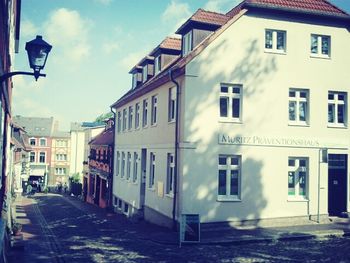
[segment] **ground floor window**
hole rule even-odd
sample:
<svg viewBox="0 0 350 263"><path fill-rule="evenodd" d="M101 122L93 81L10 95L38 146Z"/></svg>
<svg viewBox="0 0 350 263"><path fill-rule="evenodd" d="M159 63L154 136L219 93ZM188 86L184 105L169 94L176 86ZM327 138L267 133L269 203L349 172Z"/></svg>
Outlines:
<svg viewBox="0 0 350 263"><path fill-rule="evenodd" d="M289 157L288 160L288 196L291 197L299 197L306 198L307 196L307 192L308 162L308 158L300 157Z"/></svg>
<svg viewBox="0 0 350 263"><path fill-rule="evenodd" d="M240 199L241 189L241 156L237 155L219 155L218 160L218 200L231 200Z"/></svg>

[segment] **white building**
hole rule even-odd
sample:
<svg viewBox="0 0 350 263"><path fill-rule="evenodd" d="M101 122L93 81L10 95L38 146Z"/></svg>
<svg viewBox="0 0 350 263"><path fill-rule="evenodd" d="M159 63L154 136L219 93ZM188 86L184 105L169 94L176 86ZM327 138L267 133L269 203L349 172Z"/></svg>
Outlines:
<svg viewBox="0 0 350 263"><path fill-rule="evenodd" d="M298 217L313 219L350 211L348 164L349 154L348 103L350 51L349 15L326 1L314 0L307 4L299 1L276 1L257 0L243 2L226 14L220 14L200 9L180 27L176 33L182 36L181 56L176 53L178 43L164 48L164 41L129 72L133 74L133 88L111 106L116 110L115 170L113 191L115 206L129 216L137 214L152 222L168 226L178 220L181 214L199 214L202 222L240 221ZM165 57L171 61L163 62Z"/></svg>

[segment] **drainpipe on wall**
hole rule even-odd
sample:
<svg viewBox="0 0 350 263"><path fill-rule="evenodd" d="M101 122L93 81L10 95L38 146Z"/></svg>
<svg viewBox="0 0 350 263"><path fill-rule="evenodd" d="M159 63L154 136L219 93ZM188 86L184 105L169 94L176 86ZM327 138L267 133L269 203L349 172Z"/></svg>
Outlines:
<svg viewBox="0 0 350 263"><path fill-rule="evenodd" d="M110 109L113 114L114 127L113 128L113 143L112 148L111 165L111 173L112 175L110 183L111 184L110 187L111 191L110 192L110 205L112 210L113 208L113 183L114 171L114 167L115 163L114 160L116 145L116 127L117 129L116 120L116 111L114 111L112 106L111 105Z"/></svg>
<svg viewBox="0 0 350 263"><path fill-rule="evenodd" d="M179 123L180 103L179 103L181 91L179 83L174 79L172 69L170 69L169 74L171 80L176 86L176 103L175 124L175 147L174 160L175 164L174 175L174 190L173 207L172 212L173 230L177 230L176 214L176 210L178 189L177 185L178 183L178 171L179 171L178 167L179 143Z"/></svg>

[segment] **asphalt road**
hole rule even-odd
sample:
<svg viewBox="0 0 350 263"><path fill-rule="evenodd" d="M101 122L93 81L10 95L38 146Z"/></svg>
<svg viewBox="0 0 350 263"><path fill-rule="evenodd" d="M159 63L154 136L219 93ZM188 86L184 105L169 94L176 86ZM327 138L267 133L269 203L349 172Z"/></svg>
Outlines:
<svg viewBox="0 0 350 263"><path fill-rule="evenodd" d="M121 215L107 215L105 211L79 201L73 201L69 198L58 195L51 195L37 194L20 208L26 213L27 217L22 219L28 221L24 227L25 237L25 250L15 250L10 253L10 263L22 263L81 262L85 263L92 262L333 262L350 262L350 237L339 238L339 237L298 241L236 245L187 245L180 248L175 245L166 245L158 243L144 237L139 236L134 223L129 222Z"/></svg>

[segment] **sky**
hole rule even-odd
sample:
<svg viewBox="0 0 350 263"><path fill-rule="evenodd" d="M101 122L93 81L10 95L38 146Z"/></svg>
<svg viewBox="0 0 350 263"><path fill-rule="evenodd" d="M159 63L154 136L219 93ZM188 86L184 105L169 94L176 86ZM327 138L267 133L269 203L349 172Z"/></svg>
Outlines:
<svg viewBox="0 0 350 263"><path fill-rule="evenodd" d="M131 88L131 75L127 72L164 39L168 36L172 36L182 23L188 19L198 8L225 13L235 6L241 0L86 0L22 0L20 42L19 53L15 55L14 70L30 71L27 55L25 49L25 43L35 38L36 35L42 35L44 40L53 46L48 58L46 66L42 72L47 74L47 78L39 78L37 82L30 76L18 75L14 77L13 102L13 114L28 117L52 117L59 122L60 130L69 131L71 122L93 121L97 116L110 111L110 106ZM350 13L350 0L331 0L332 3Z"/></svg>

